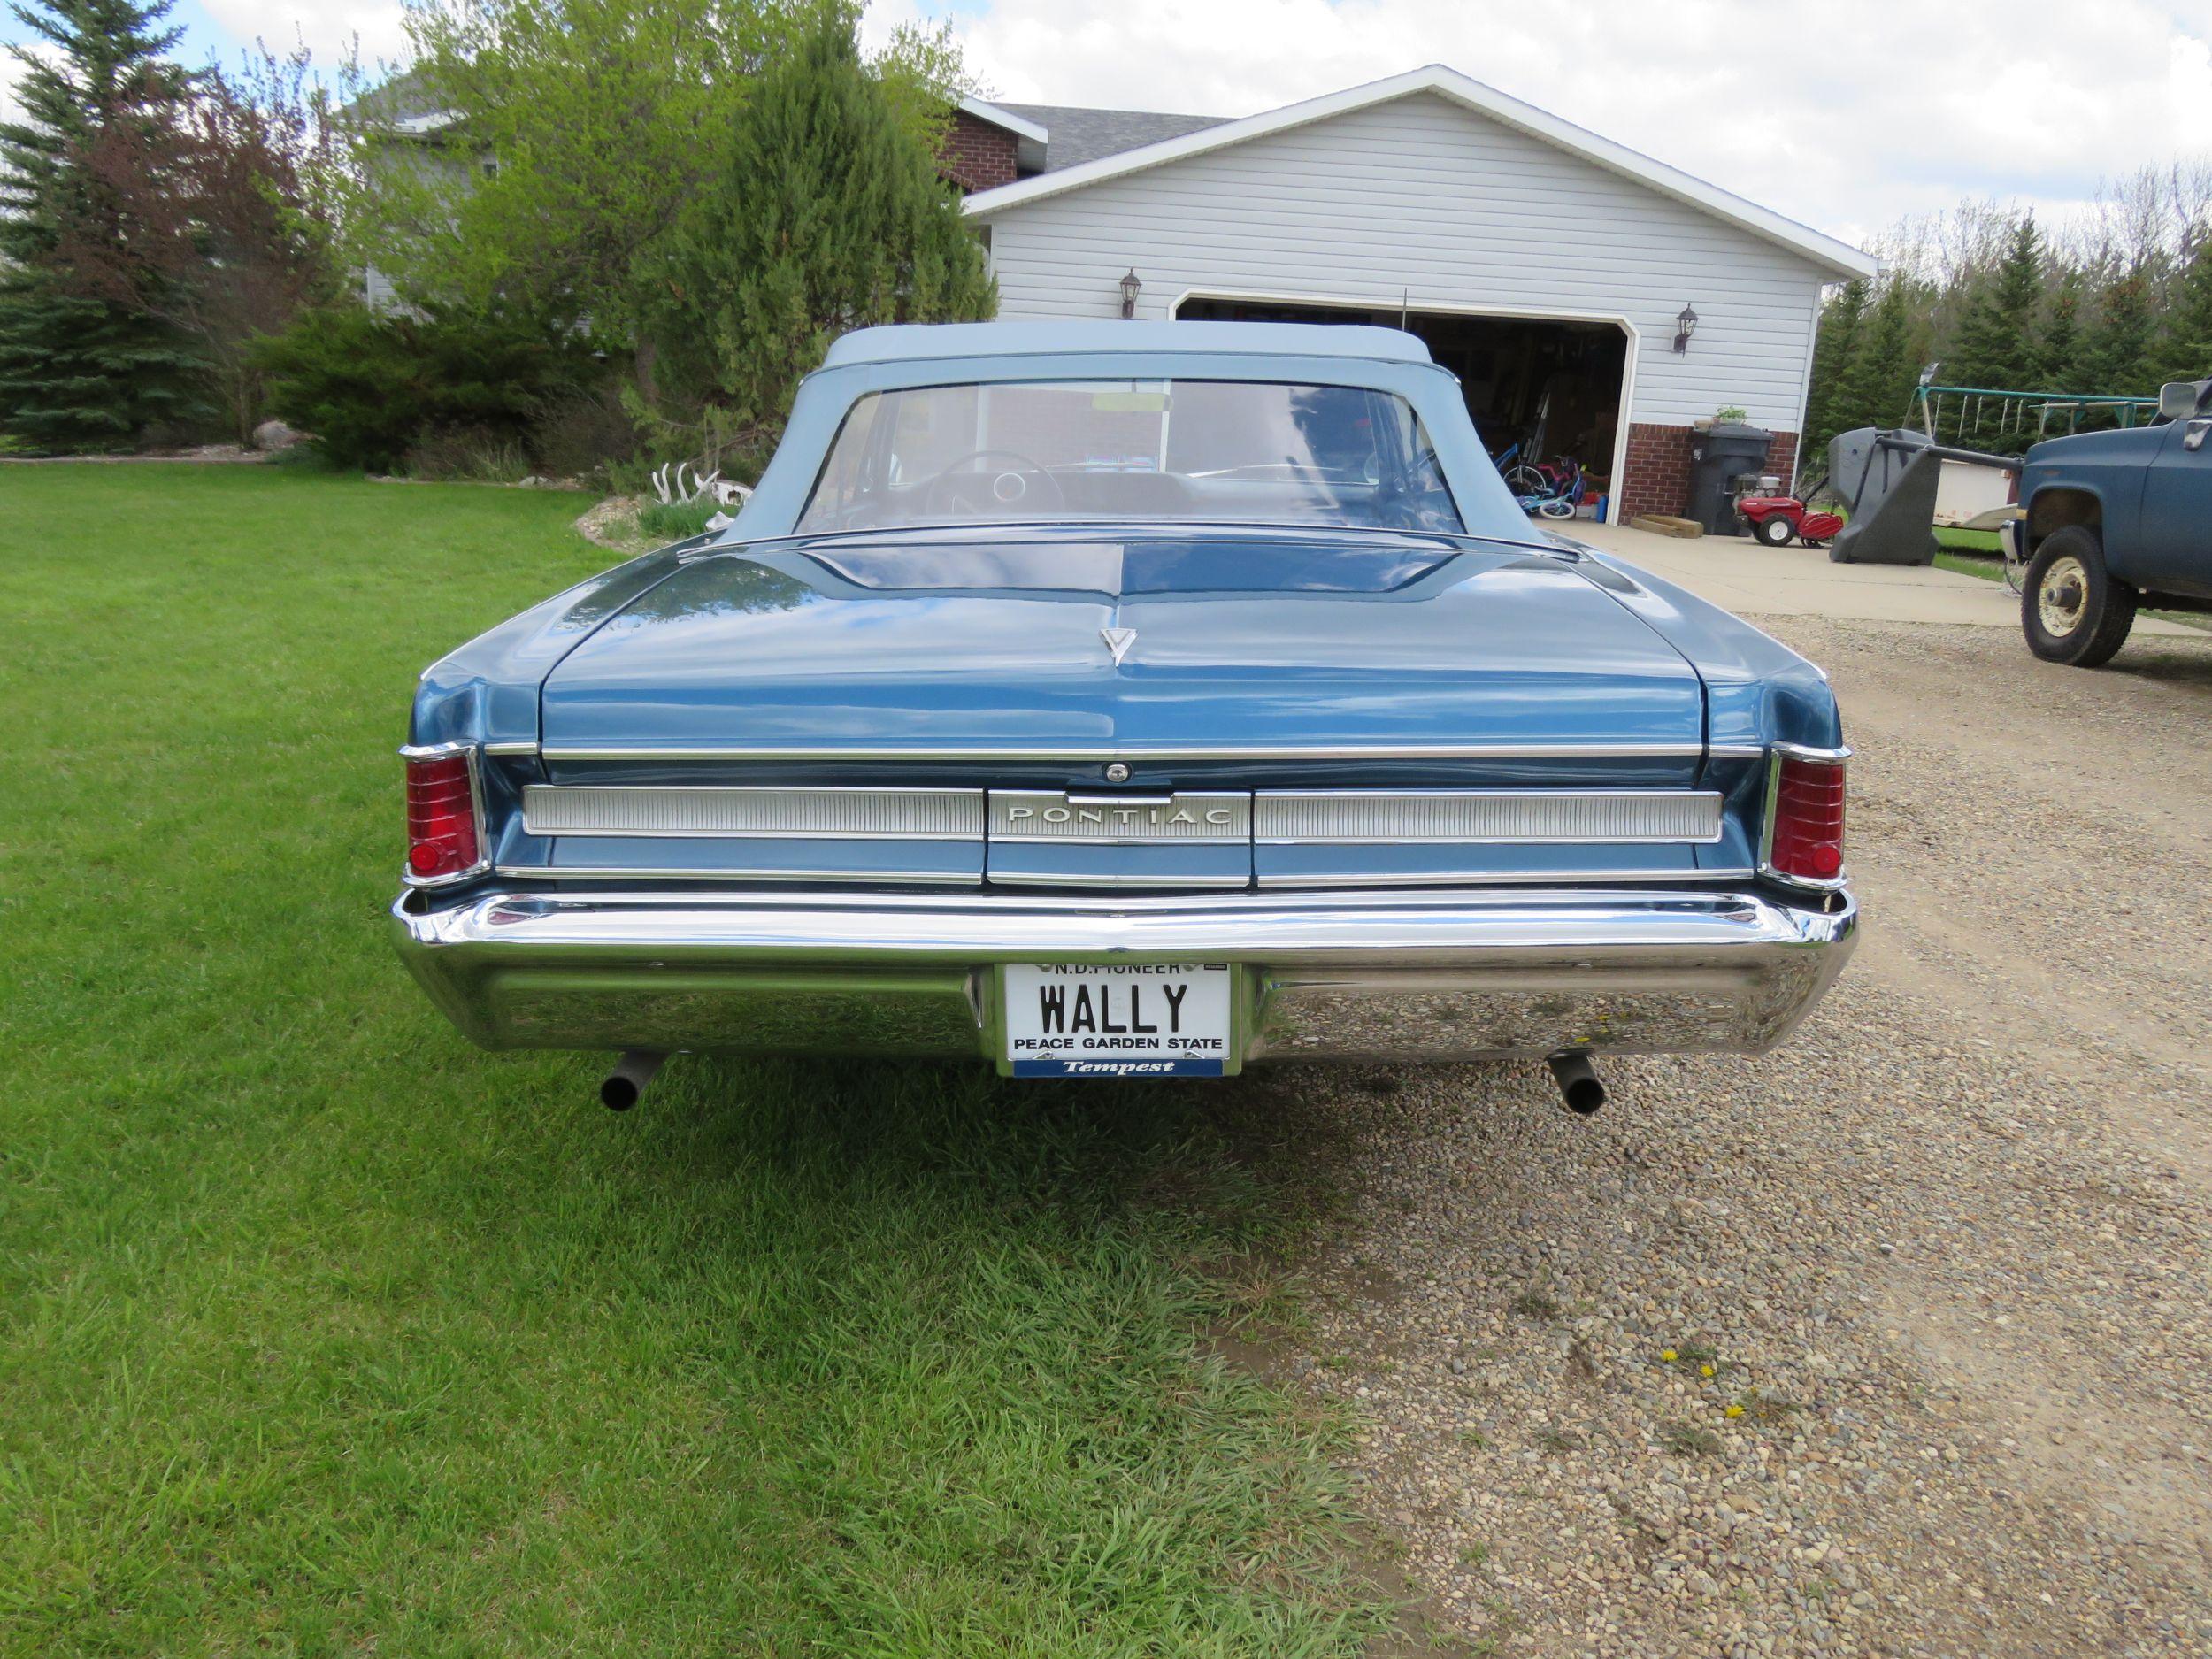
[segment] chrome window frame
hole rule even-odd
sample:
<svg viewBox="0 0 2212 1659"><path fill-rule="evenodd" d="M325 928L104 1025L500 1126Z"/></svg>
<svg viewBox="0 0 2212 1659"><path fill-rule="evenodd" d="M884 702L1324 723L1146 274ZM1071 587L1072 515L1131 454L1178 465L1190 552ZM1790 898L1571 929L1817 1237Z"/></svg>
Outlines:
<svg viewBox="0 0 2212 1659"><path fill-rule="evenodd" d="M488 832L481 772L481 745L472 741L451 741L435 744L409 744L401 746L397 752L403 760L441 759L458 754L465 757L478 855L477 862L462 871L426 878L414 873L403 858L402 880L410 888L434 889L450 887L475 879L494 868L494 859Z"/></svg>
<svg viewBox="0 0 2212 1659"><path fill-rule="evenodd" d="M1793 759L1846 767L1846 807L1844 848L1848 850L1848 762L1854 752L1848 746L1824 748L1778 741L1768 745L1764 802L1762 809L1756 872L1762 879L1804 891L1829 894L1847 888L1849 876L1847 858L1832 878L1810 878L1782 872L1772 864L1771 855L1775 821L1778 806L1778 780L1783 760Z"/></svg>

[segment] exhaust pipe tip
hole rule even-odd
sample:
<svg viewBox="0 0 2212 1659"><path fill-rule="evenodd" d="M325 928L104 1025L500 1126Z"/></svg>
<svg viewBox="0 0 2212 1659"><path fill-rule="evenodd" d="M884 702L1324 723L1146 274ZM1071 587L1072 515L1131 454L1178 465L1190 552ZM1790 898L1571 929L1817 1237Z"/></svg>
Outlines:
<svg viewBox="0 0 2212 1659"><path fill-rule="evenodd" d="M1574 1051L1553 1055L1547 1062L1561 1091L1564 1108L1585 1118L1598 1111L1606 1102L1607 1092L1586 1052Z"/></svg>
<svg viewBox="0 0 2212 1659"><path fill-rule="evenodd" d="M602 1102L610 1111L625 1112L635 1104L667 1056L661 1052L634 1050L625 1052L618 1062L602 1081L599 1093Z"/></svg>

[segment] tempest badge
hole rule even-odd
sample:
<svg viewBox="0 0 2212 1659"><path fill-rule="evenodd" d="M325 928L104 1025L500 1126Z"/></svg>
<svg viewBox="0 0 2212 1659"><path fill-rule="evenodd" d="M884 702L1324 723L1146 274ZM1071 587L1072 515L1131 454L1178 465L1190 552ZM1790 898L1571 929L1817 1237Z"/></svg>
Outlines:
<svg viewBox="0 0 2212 1659"><path fill-rule="evenodd" d="M1247 841L1250 834L1250 795L1236 792L1183 793L1155 796L1065 794L1045 791L990 791L988 838L995 841L1042 841L1104 843Z"/></svg>
<svg viewBox="0 0 2212 1659"><path fill-rule="evenodd" d="M1102 638L1111 654L1114 664L1119 666L1133 644L1136 637L1135 630L1108 627L1101 630Z"/></svg>

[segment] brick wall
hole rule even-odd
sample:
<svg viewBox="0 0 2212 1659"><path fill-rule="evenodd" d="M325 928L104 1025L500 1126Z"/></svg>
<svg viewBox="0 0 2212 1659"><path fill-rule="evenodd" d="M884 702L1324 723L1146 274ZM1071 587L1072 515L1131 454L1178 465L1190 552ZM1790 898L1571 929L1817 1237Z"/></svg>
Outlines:
<svg viewBox="0 0 2212 1659"><path fill-rule="evenodd" d="M1614 493L1617 499L1617 517L1624 521L1640 513L1681 514L1686 507L1689 493L1691 428L1686 426L1635 423L1630 428L1623 478L1615 481Z"/></svg>
<svg viewBox="0 0 2212 1659"><path fill-rule="evenodd" d="M1690 495L1692 427L1639 423L1630 428L1624 477L1614 490L1619 503L1617 516L1623 522L1637 513L1655 513L1678 516L1686 512ZM1781 478L1786 489L1793 475L1798 442L1797 433L1776 432L1770 442L1763 470Z"/></svg>
<svg viewBox="0 0 2212 1659"><path fill-rule="evenodd" d="M980 119L964 110L956 110L940 151L939 173L964 193L972 193L1013 182L1017 176L1017 135Z"/></svg>
<svg viewBox="0 0 2212 1659"><path fill-rule="evenodd" d="M1769 445L1765 471L1781 479L1784 492L1790 492L1795 474L1799 434L1786 432L1776 432Z"/></svg>

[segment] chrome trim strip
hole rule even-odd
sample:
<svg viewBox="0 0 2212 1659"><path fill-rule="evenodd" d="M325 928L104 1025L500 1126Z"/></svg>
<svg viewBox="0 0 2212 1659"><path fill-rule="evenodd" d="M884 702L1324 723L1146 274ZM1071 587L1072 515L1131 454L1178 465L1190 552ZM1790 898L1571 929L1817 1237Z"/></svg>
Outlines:
<svg viewBox="0 0 2212 1659"><path fill-rule="evenodd" d="M1758 844L1757 873L1761 878L1807 892L1827 893L1842 891L1849 885L1847 861L1834 878L1818 879L1785 874L1773 867L1770 857L1775 818L1778 803L1778 773L1781 762L1785 757L1839 764L1847 763L1854 752L1849 747L1823 748L1778 741L1769 746L1766 780ZM1848 803L1847 778L1846 844L1847 848Z"/></svg>
<svg viewBox="0 0 2212 1659"><path fill-rule="evenodd" d="M795 868L681 868L498 865L494 872L503 878L555 880L602 880L634 879L698 882L746 882L752 881L871 883L892 887L924 885L980 886L980 873L816 870Z"/></svg>
<svg viewBox="0 0 2212 1659"><path fill-rule="evenodd" d="M992 886L1049 887L1073 888L1113 887L1212 889L1225 893L1247 889L1252 885L1248 873L1217 876L1175 874L1160 875L1113 872L1053 872L991 871L987 879Z"/></svg>
<svg viewBox="0 0 2212 1659"><path fill-rule="evenodd" d="M830 839L845 840L918 840L981 842L985 820L985 792L979 788L883 789L841 787L583 786L531 784L523 788L525 827L532 835L554 837Z"/></svg>
<svg viewBox="0 0 2212 1659"><path fill-rule="evenodd" d="M994 789L988 792L988 840L994 844L1038 844L1107 846L1188 844L1249 846L1252 829L1252 796L1248 791L1183 791L1152 796L1045 790Z"/></svg>
<svg viewBox="0 0 2212 1659"><path fill-rule="evenodd" d="M481 746L484 754L494 757L537 757L540 748L534 739L488 742Z"/></svg>
<svg viewBox="0 0 2212 1659"><path fill-rule="evenodd" d="M803 904L821 914L872 914L879 929L895 929L906 911L990 916L998 928L1020 927L1030 915L1090 914L1102 918L1140 916L1153 912L1238 914L1251 911L1306 915L1426 907L1463 900L1470 904L1510 906L1538 901L1564 904L1694 902L1725 898L1740 902L1771 902L1751 891L1650 892L1640 877L1609 872L1616 879L1607 886L1559 887L1549 874L1517 892L1469 886L1462 889L1425 889L1397 898L1366 891L1317 890L1279 896L1229 888L1205 895L1053 895L981 889L958 895L887 890L783 894L747 889L711 895L651 888L578 895L520 892L495 896L522 903L551 907L618 905L631 910L691 911L706 905L726 916ZM548 873L539 866L500 866L502 876L534 877ZM1714 870L1679 873L1713 878L1719 883L1750 872ZM1817 902L1808 901L1805 908L1818 910ZM402 895L403 907L417 895Z"/></svg>
<svg viewBox="0 0 2212 1659"><path fill-rule="evenodd" d="M1471 872L1464 870L1399 874L1262 874L1256 880L1257 887L1272 890L1344 888L1375 889L1398 887L1427 888L1440 886L1486 888L1505 886L1542 887L1560 883L1671 884L1752 879L1756 872L1748 868L1701 868L1663 871L1614 870Z"/></svg>
<svg viewBox="0 0 2212 1659"><path fill-rule="evenodd" d="M1258 843L1279 845L1482 844L1683 843L1718 841L1722 832L1722 797L1717 792L1657 791L1260 791L1256 796L1254 831Z"/></svg>
<svg viewBox="0 0 2212 1659"><path fill-rule="evenodd" d="M1542 887L1561 882L1616 883L1627 887L1752 879L1758 872L1747 867L1662 871L1611 870L1471 872L1463 870L1398 874L1263 875L1254 884L1241 878L994 872L987 878L989 886L1189 887L1233 892L1255 885L1264 889L1319 892L1333 888L1371 890L1392 888ZM503 878L548 880L652 879L697 882L829 882L898 887L922 885L985 887L985 877L954 872L897 872L762 868L726 869L502 865L493 872ZM1101 901L1119 908L1136 901Z"/></svg>
<svg viewBox="0 0 2212 1659"><path fill-rule="evenodd" d="M450 741L426 745L408 744L401 746L396 753L404 759L435 759L463 753L466 757L472 807L479 858L465 870L435 877L419 877L402 864L402 881L408 888L435 889L453 887L482 875L492 868L492 849L488 833L480 768L480 746L472 742Z"/></svg>
<svg viewBox="0 0 2212 1659"><path fill-rule="evenodd" d="M1709 758L1751 759L1763 758L1767 752L1766 745L1755 743L1741 744L1716 744L1709 746L1707 752Z"/></svg>
<svg viewBox="0 0 2212 1659"><path fill-rule="evenodd" d="M930 747L670 747L541 745L538 752L548 761L764 761L824 760L883 762L942 761L1100 762L1421 759L1626 758L1701 758L1707 752L1702 743L1603 744L1484 744L1185 747L1176 746L1018 748L992 746Z"/></svg>

